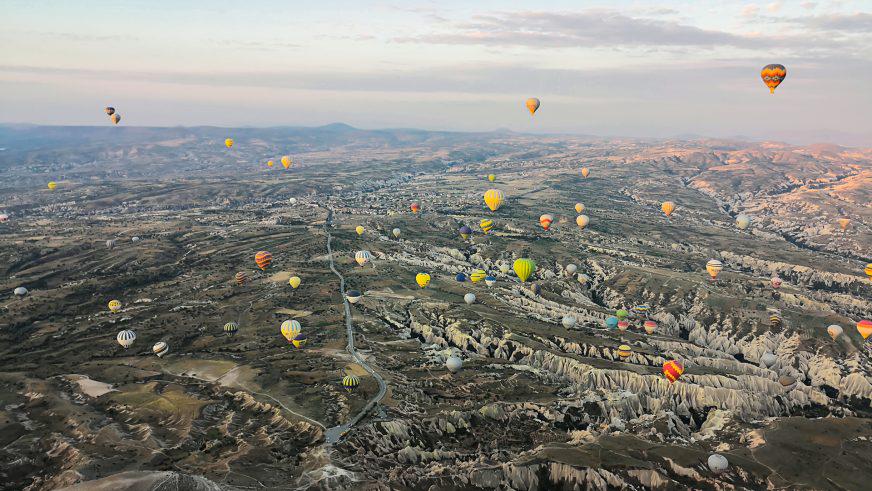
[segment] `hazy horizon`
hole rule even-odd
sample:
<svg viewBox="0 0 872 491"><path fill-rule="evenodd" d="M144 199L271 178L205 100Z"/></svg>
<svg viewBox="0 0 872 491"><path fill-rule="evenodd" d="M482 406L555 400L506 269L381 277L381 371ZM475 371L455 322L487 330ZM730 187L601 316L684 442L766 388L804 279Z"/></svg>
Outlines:
<svg viewBox="0 0 872 491"><path fill-rule="evenodd" d="M674 138L683 135L872 147L872 93L872 1L741 2L727 1L705 6L692 2L591 2L581 9L573 2L454 2L352 2L327 0L311 7L297 2L257 1L242 5L231 2L82 2L66 4L9 1L0 6L0 39L7 48L0 55L0 122L57 125L108 125L101 108L112 104L128 126L311 127L340 121L362 129L411 128L435 131L485 132L503 128L522 133L573 134L607 137ZM782 62L789 75L773 96L758 77L761 66ZM543 105L532 119L523 106L526 97L539 97Z"/></svg>

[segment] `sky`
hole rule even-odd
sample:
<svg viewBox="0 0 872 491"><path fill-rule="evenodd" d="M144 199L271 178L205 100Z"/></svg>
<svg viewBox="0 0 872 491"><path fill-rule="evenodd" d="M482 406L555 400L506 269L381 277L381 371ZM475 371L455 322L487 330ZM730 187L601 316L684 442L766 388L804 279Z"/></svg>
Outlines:
<svg viewBox="0 0 872 491"><path fill-rule="evenodd" d="M127 125L138 126L315 126L339 121L363 128L414 128L467 131L511 130L525 132L644 137L703 136L782 140L795 143L828 142L872 148L872 1L603 1L362 1L196 1L69 1L1 0L0 5L0 123L108 125L102 107L114 105ZM789 75L772 96L759 77L760 68L769 63L784 63ZM534 118L523 106L527 97L538 97L543 103Z"/></svg>

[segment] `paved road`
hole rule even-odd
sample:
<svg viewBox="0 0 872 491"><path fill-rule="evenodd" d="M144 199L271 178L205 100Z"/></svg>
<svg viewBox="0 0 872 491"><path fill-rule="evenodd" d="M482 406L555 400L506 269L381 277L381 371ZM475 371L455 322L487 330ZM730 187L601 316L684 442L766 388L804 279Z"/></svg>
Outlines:
<svg viewBox="0 0 872 491"><path fill-rule="evenodd" d="M325 433L326 443L331 444L340 440L350 428L356 424L383 399L386 393L386 384L381 376L371 368L367 362L359 355L354 346L354 337L352 319L349 303L345 297L346 286L344 278L335 267L333 257L330 229L333 224L333 210L328 208L328 214L325 224L325 230L327 237L327 247L330 269L340 280L340 291L342 295L345 313L347 337L347 344L346 349L356 361L360 365L378 382L379 388L378 392L359 413L343 424L327 429Z"/></svg>

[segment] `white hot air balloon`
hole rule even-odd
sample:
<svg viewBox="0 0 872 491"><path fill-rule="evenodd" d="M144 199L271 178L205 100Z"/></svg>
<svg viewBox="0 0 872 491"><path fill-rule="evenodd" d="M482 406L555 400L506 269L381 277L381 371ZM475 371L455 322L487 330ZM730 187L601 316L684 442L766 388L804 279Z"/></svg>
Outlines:
<svg viewBox="0 0 872 491"><path fill-rule="evenodd" d="M297 203L297 199L295 198L290 198L289 200L289 204L294 205Z"/></svg>
<svg viewBox="0 0 872 491"><path fill-rule="evenodd" d="M729 467L729 463L726 457L720 454L715 453L715 454L710 455L707 461L709 469L716 474L720 474L726 471Z"/></svg>
<svg viewBox="0 0 872 491"><path fill-rule="evenodd" d="M395 238L399 238L401 234L401 230L398 228L394 228L392 231L392 233Z"/></svg>
<svg viewBox="0 0 872 491"><path fill-rule="evenodd" d="M14 295L21 297L27 295L28 291L25 287L18 287L13 290Z"/></svg>
<svg viewBox="0 0 872 491"><path fill-rule="evenodd" d="M153 347L153 353L159 357L164 356L168 351L168 346L166 342L161 341L156 343Z"/></svg>
<svg viewBox="0 0 872 491"><path fill-rule="evenodd" d="M446 368L452 373L457 373L462 367L462 360L458 357L454 355L448 357L446 361Z"/></svg>
<svg viewBox="0 0 872 491"><path fill-rule="evenodd" d="M579 274L577 278L578 282L582 284L582 285L586 285L590 280L590 279L586 274L582 273L580 274Z"/></svg>
<svg viewBox="0 0 872 491"><path fill-rule="evenodd" d="M562 324L565 328L570 329L574 327L575 326L577 321L575 317L570 315L564 315L562 319Z"/></svg>
<svg viewBox="0 0 872 491"><path fill-rule="evenodd" d="M828 326L827 331L833 340L835 340L843 333L843 329L841 326L833 324L833 325Z"/></svg>
<svg viewBox="0 0 872 491"><path fill-rule="evenodd" d="M747 215L741 214L739 215L738 215L735 221L736 225L740 230L744 230L747 229L750 224L750 219Z"/></svg>
<svg viewBox="0 0 872 491"><path fill-rule="evenodd" d="M565 269L567 274L570 275L574 275L577 271L577 266L571 263L567 265Z"/></svg>
<svg viewBox="0 0 872 491"><path fill-rule="evenodd" d="M130 347L134 342L136 338L135 332L131 330L121 330L117 335L117 341L122 347L126 349Z"/></svg>
<svg viewBox="0 0 872 491"><path fill-rule="evenodd" d="M777 357L771 352L766 352L761 356L760 361L768 368L772 367L777 361Z"/></svg>
<svg viewBox="0 0 872 491"><path fill-rule="evenodd" d="M135 236L131 238L132 242L138 242L140 239L140 237L136 236Z"/></svg>
<svg viewBox="0 0 872 491"><path fill-rule="evenodd" d="M475 294L471 293L468 293L464 295L464 300L467 304L471 304L475 302L476 298Z"/></svg>

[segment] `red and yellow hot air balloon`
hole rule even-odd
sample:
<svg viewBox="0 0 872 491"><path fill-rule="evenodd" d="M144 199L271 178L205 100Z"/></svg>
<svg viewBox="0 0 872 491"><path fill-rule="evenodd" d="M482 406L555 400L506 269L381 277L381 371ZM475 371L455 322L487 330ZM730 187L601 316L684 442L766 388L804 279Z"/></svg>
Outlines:
<svg viewBox="0 0 872 491"><path fill-rule="evenodd" d="M676 207L675 203L671 201L662 202L661 209L666 216L669 217L675 209Z"/></svg>
<svg viewBox="0 0 872 491"><path fill-rule="evenodd" d="M554 219L552 215L548 214L544 214L539 217L539 222L543 229L547 231L550 227L553 222Z"/></svg>
<svg viewBox="0 0 872 491"><path fill-rule="evenodd" d="M505 199L504 194L501 190L495 189L488 189L484 195L484 199L485 203L491 211L495 211L501 207Z"/></svg>
<svg viewBox="0 0 872 491"><path fill-rule="evenodd" d="M272 255L267 251L258 251L255 256L255 260L257 265L261 270L265 270L269 267L272 260Z"/></svg>
<svg viewBox="0 0 872 491"><path fill-rule="evenodd" d="M581 170L581 173L584 178L587 178L590 172L589 168L585 167L584 166Z"/></svg>
<svg viewBox="0 0 872 491"><path fill-rule="evenodd" d="M858 331L864 339L864 340L868 338L872 333L872 321L865 319L857 322L857 327Z"/></svg>
<svg viewBox="0 0 872 491"><path fill-rule="evenodd" d="M786 68L780 64L768 64L761 71L761 78L769 89L770 93L774 93L775 90L786 77Z"/></svg>
<svg viewBox="0 0 872 491"><path fill-rule="evenodd" d="M410 210L415 214L417 214L420 210L420 204L416 202L413 202L410 206Z"/></svg>
<svg viewBox="0 0 872 491"><path fill-rule="evenodd" d="M676 381L680 378L684 371L684 366L679 362L674 360L670 360L665 362L662 369L664 376L668 379L670 383L674 383Z"/></svg>
<svg viewBox="0 0 872 491"><path fill-rule="evenodd" d="M528 98L525 103L527 108L532 116L537 111L540 106L540 102L538 98Z"/></svg>
<svg viewBox="0 0 872 491"><path fill-rule="evenodd" d="M872 280L872 263L870 263L866 265L864 269L865 275L866 273L870 280Z"/></svg>

